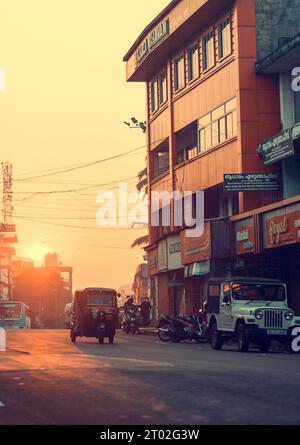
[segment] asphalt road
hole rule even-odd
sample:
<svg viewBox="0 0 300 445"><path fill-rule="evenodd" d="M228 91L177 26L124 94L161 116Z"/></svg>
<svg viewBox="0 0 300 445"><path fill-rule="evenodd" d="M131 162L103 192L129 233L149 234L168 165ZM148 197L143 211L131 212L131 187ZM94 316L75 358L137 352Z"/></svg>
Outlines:
<svg viewBox="0 0 300 445"><path fill-rule="evenodd" d="M0 425L41 425L92 425L152 425L169 424L182 425L241 424L245 425L260 424L300 424L300 356L283 353L262 354L254 351L247 354L241 354L233 347L225 347L223 351L212 351L208 345L186 344L164 344L154 337L143 336L127 337L119 332L115 345L99 345L94 339L80 339L76 346L70 343L67 331L19 331L8 333L8 352L0 352Z"/></svg>

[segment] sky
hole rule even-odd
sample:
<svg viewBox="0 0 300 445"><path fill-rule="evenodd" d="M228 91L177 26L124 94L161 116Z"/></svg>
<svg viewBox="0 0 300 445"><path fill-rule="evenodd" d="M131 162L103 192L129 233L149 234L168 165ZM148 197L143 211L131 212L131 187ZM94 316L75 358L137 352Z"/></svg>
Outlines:
<svg viewBox="0 0 300 445"><path fill-rule="evenodd" d="M145 136L140 130L131 130L122 122L134 116L145 121L145 85L126 83L123 56L147 24L168 4L170 0L154 0L105 2L101 0L0 0L0 67L6 72L6 90L0 93L0 162L11 162L13 166L14 216L18 234L17 256L38 258L44 251L57 252L64 265L74 266L74 287L91 286L107 286L117 288L123 284L132 282L137 265L143 260L143 250L130 248L131 241L147 232L143 229L98 228L96 222L96 213L100 206L95 201L99 192L114 189L119 181L128 183L129 190L134 190L137 172L145 167ZM84 168L53 175L52 173L140 148L123 157Z"/></svg>

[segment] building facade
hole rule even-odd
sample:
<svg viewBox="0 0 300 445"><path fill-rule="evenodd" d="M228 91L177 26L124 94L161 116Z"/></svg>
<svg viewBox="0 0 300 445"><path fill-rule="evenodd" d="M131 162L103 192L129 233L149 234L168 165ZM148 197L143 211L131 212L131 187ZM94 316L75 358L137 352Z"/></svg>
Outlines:
<svg viewBox="0 0 300 445"><path fill-rule="evenodd" d="M134 278L132 289L134 293L135 297L135 303L139 305L149 296L148 275L148 265L145 263L138 265Z"/></svg>
<svg viewBox="0 0 300 445"><path fill-rule="evenodd" d="M151 298L157 301L159 313L187 314L192 312L194 306L202 306L208 276L232 273L242 270L248 274L263 274L268 266L254 269L244 261L247 256L257 265L255 258L269 255L269 247L261 232L263 220L268 227L268 211L285 208L285 199L292 199L293 206L299 181L293 160L283 160L266 162L262 155L269 146L268 141L273 138L278 142L278 134L284 142L282 120L289 107L285 96L286 72L281 75L276 67L267 63L272 52L278 53L277 45L292 45L293 34L299 27L299 0L288 1L288 15L282 1L240 0L174 0L146 28L125 56L127 80L133 82L145 82L147 94L148 191L193 192L204 191L205 226L202 236L195 238L188 238L184 225L177 226L172 220L169 227L149 227L150 242L147 248ZM246 189L241 186L229 189L225 187L225 175L249 175L263 175L266 182L270 176L276 178L279 186L272 189L264 182L257 188ZM293 95L294 112L292 118L286 124L292 134L298 110L297 97ZM281 274L280 264L276 264L273 274ZM294 156L296 150L290 146L289 154ZM249 232L243 230L243 224L249 224ZM252 243L246 239L248 232L253 238ZM276 33L276 44L274 49L272 39ZM149 201L149 216L152 209ZM278 26L274 32L275 20Z"/></svg>

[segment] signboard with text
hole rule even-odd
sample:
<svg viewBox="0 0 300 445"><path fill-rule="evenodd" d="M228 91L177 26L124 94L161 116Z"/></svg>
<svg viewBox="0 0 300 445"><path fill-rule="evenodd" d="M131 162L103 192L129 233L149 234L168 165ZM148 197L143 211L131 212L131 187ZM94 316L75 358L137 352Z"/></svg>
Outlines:
<svg viewBox="0 0 300 445"><path fill-rule="evenodd" d="M294 155L294 146L291 131L291 129L287 129L279 134L265 141L258 146L258 151L263 160L264 165L270 165L286 158Z"/></svg>
<svg viewBox="0 0 300 445"><path fill-rule="evenodd" d="M144 40L138 48L136 52L136 61L137 65L141 62L152 49L165 37L169 34L170 30L169 18L167 18L154 28L148 36Z"/></svg>
<svg viewBox="0 0 300 445"><path fill-rule="evenodd" d="M275 173L266 174L262 173L254 173L250 174L224 174L224 190L227 192L258 192L275 191L279 191L281 187L281 183L279 175Z"/></svg>
<svg viewBox="0 0 300 445"><path fill-rule="evenodd" d="M270 249L278 247L281 247L300 242L300 204L290 205L272 212L269 212L263 215L264 244L264 249Z"/></svg>
<svg viewBox="0 0 300 445"><path fill-rule="evenodd" d="M253 217L249 217L251 218L244 219L240 221L235 222L234 226L235 248L235 253L238 255L242 255L252 253L254 253L255 247L255 238L254 225L254 221Z"/></svg>
<svg viewBox="0 0 300 445"><path fill-rule="evenodd" d="M182 264L185 265L193 263L210 259L212 254L211 251L211 226L209 222L206 222L202 236L195 238L191 237L187 237L185 231L181 232L181 248Z"/></svg>
<svg viewBox="0 0 300 445"><path fill-rule="evenodd" d="M181 244L180 235L176 235L168 237L167 241L168 255L168 270L174 270L182 268L181 257Z"/></svg>

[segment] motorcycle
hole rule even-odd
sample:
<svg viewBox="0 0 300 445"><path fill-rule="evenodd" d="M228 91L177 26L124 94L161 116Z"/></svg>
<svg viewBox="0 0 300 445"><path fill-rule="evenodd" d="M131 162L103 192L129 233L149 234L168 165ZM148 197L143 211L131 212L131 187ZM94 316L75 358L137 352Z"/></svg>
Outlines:
<svg viewBox="0 0 300 445"><path fill-rule="evenodd" d="M134 336L138 331L139 333L138 322L138 312L137 308L131 308L133 309L128 309L124 315L123 324L123 331L127 334L132 333Z"/></svg>
<svg viewBox="0 0 300 445"><path fill-rule="evenodd" d="M194 340L198 343L203 343L207 342L208 332L204 314L201 310L199 313L194 315L190 317L178 317L166 315L161 316L158 329L158 335L160 340L164 342L173 341L171 342L178 343L184 340Z"/></svg>

